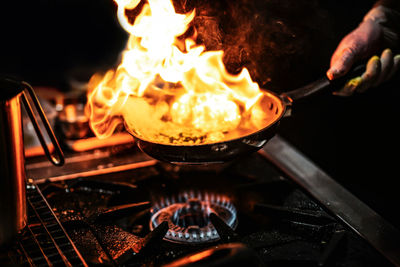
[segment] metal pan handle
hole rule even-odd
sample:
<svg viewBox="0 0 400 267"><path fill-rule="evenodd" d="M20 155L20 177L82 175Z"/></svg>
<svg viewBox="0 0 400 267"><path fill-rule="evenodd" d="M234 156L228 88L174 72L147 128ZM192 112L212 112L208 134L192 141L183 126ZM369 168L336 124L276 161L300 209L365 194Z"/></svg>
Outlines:
<svg viewBox="0 0 400 267"><path fill-rule="evenodd" d="M366 68L366 64L362 64L355 67L342 77L331 81L325 76L320 79L300 88L284 93L281 96L290 102L301 99L314 94L323 90L327 88L334 87L336 88L344 86L346 82L352 78L362 75Z"/></svg>
<svg viewBox="0 0 400 267"><path fill-rule="evenodd" d="M22 81L21 83L24 88L22 96L22 100L26 108L27 113L31 120L37 135L47 157L54 165L58 166L62 166L65 162L64 155L59 144L57 139L45 115L43 110L31 85L26 82ZM42 132L27 97L26 93L27 91L37 111L54 148L55 153L57 157L51 154L49 149L46 143Z"/></svg>

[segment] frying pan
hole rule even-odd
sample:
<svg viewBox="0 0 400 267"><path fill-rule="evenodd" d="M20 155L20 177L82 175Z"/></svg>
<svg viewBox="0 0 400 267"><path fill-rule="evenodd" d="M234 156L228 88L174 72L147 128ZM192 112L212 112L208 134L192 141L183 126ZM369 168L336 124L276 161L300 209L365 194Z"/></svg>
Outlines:
<svg viewBox="0 0 400 267"><path fill-rule="evenodd" d="M355 77L361 75L365 69L365 65L359 65L342 78L332 81L328 80L328 78L324 77L305 86L279 95L271 91L263 90L264 94L263 102L266 106L265 112L272 118L271 123L265 127L251 134L226 141L197 145L184 145L162 144L144 140L131 132L136 141L138 146L143 152L156 159L176 164L201 164L222 163L230 161L238 157L255 152L262 148L276 133L280 122L282 118L290 114L292 103L297 100L327 89L328 88L343 86L350 77Z"/></svg>

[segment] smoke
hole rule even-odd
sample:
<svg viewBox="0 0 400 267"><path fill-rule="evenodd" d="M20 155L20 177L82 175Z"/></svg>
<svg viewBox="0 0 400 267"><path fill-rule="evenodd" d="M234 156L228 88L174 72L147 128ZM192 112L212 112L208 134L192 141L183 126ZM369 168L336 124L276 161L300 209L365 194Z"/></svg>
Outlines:
<svg viewBox="0 0 400 267"><path fill-rule="evenodd" d="M196 16L194 22L194 27L198 35L197 41L205 45L208 50L224 49L224 62L229 72L238 73L244 67L248 68L253 79L259 83L261 87L277 91L285 91L301 85L322 75L328 65L330 53L334 47L331 18L328 11L321 6L317 0L305 1L275 0L242 0L232 1L176 0L175 5L178 12L187 12L196 7Z"/></svg>

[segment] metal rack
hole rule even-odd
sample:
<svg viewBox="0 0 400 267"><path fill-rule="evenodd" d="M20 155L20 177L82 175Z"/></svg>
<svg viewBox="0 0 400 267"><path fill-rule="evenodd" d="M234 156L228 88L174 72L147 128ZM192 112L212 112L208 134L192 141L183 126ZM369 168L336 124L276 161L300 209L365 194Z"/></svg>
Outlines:
<svg viewBox="0 0 400 267"><path fill-rule="evenodd" d="M39 188L34 184L28 184L27 190L28 224L24 230L17 244L19 250L26 257L21 264L32 266L88 266L56 216L43 196Z"/></svg>

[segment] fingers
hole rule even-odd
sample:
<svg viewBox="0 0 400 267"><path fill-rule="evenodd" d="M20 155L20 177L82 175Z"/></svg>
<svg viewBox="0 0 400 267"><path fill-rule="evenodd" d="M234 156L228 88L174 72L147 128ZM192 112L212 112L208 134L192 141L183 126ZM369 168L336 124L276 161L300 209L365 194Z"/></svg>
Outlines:
<svg viewBox="0 0 400 267"><path fill-rule="evenodd" d="M392 69L389 73L387 79L388 80L392 78L396 72L398 72L400 68L400 55L396 55L393 60L393 65Z"/></svg>
<svg viewBox="0 0 400 267"><path fill-rule="evenodd" d="M374 85L379 79L381 74L381 59L377 56L373 56L368 62L366 66L366 70L361 76L361 82L359 86L355 88L358 92L363 92Z"/></svg>
<svg viewBox="0 0 400 267"><path fill-rule="evenodd" d="M344 96L351 96L355 91L362 92L369 88L372 84L376 82L379 77L381 70L381 62L379 56L373 56L367 63L365 72L361 76L355 77L348 81L342 89L334 93L335 95Z"/></svg>
<svg viewBox="0 0 400 267"><path fill-rule="evenodd" d="M380 71L377 66L371 66L369 70L367 65L367 70L363 75L367 75L364 85L366 87L362 87L357 91L362 92L371 87L376 87L389 80L400 68L400 55L394 55L390 49L385 49L382 53L379 59L380 63ZM375 55L370 61L376 57ZM373 64L379 64L378 62Z"/></svg>
<svg viewBox="0 0 400 267"><path fill-rule="evenodd" d="M382 30L379 24L375 23L371 20L367 20L362 23L342 40L333 54L331 60L330 68L327 72L327 77L331 80L338 78L346 74L350 69L354 63L360 59L371 56L380 46L382 38Z"/></svg>
<svg viewBox="0 0 400 267"><path fill-rule="evenodd" d="M334 95L339 96L347 97L352 95L360 85L362 82L362 78L360 77L355 77L347 82L343 88L337 91L333 92Z"/></svg>
<svg viewBox="0 0 400 267"><path fill-rule="evenodd" d="M394 59L392 51L389 49L385 49L382 54L380 59L381 63L381 71L379 79L375 82L374 86L377 86L386 80L393 67L394 61Z"/></svg>
<svg viewBox="0 0 400 267"><path fill-rule="evenodd" d="M364 92L369 88L378 86L389 79L399 70L400 66L400 55L393 56L391 49L387 49L382 52L381 57L375 56L371 57L367 63L365 72L359 77L355 77L347 82L344 87L340 90L334 93L336 95L345 96L349 96L356 92Z"/></svg>

